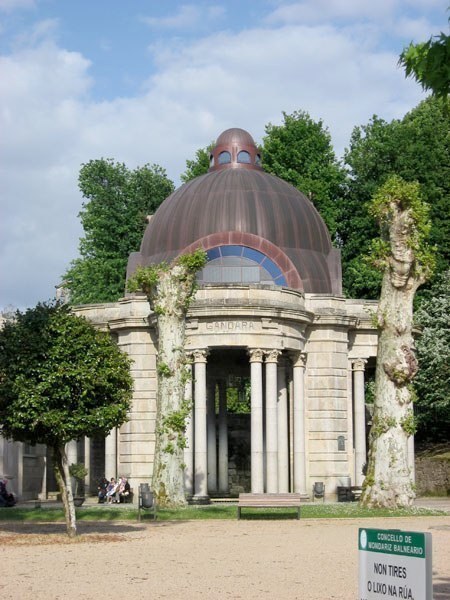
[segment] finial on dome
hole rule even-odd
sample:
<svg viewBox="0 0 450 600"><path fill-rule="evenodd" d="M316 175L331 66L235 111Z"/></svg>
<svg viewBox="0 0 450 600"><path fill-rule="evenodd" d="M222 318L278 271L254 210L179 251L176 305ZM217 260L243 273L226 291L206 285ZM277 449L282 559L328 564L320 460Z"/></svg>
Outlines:
<svg viewBox="0 0 450 600"><path fill-rule="evenodd" d="M230 128L223 132L217 139L216 146L212 149L210 157L210 167L209 171L215 171L227 168L241 168L262 170L260 153L251 135L245 130L238 128Z"/></svg>

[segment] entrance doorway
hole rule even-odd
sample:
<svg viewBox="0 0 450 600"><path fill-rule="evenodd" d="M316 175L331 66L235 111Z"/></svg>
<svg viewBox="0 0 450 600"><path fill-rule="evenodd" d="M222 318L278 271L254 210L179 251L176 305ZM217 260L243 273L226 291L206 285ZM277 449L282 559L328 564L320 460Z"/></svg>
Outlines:
<svg viewBox="0 0 450 600"><path fill-rule="evenodd" d="M208 488L212 497L229 496L234 497L243 492L251 492L250 431L250 375L249 358L245 348L234 348L225 347L211 349L207 364L208 410ZM225 475L221 475L221 470L226 470L226 482Z"/></svg>

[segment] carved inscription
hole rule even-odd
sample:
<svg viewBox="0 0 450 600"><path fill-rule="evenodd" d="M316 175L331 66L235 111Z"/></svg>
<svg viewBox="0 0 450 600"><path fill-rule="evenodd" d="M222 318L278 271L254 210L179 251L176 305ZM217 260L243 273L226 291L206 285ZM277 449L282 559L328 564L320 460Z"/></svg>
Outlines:
<svg viewBox="0 0 450 600"><path fill-rule="evenodd" d="M251 331L254 331L255 327L254 323L250 321L215 321L206 323L206 330L216 333L228 333L230 332L239 333Z"/></svg>

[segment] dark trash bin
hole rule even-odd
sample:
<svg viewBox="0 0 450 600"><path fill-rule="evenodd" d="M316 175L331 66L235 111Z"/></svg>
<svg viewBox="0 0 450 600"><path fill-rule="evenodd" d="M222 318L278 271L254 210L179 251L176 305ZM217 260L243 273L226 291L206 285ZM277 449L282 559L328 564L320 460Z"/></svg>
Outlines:
<svg viewBox="0 0 450 600"><path fill-rule="evenodd" d="M153 511L153 519L156 520L156 511L157 509L153 493L150 489L148 484L140 484L139 487L138 515L138 520L141 521L141 511L146 510Z"/></svg>
<svg viewBox="0 0 450 600"><path fill-rule="evenodd" d="M142 508L148 508L146 509L152 508L154 500L153 495L153 493L149 491L144 491L141 495L141 504Z"/></svg>

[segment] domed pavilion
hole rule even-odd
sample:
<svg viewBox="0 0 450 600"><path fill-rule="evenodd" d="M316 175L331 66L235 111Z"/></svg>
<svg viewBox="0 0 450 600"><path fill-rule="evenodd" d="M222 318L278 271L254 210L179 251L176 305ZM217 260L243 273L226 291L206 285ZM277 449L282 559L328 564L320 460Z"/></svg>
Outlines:
<svg viewBox="0 0 450 600"><path fill-rule="evenodd" d="M350 486L361 486L366 458L367 423L364 393L365 376L374 369L377 349L377 333L370 321L376 302L347 299L342 296L340 252L332 244L327 227L311 201L303 193L281 179L264 172L259 149L249 133L236 127L221 133L211 154L209 172L183 185L168 197L150 218L139 250L129 257L127 277L139 267L159 263L203 247L209 260L198 276L198 291L189 309L186 326L186 352L192 357L192 378L185 390L193 405L187 431L185 486L187 497L198 503L237 495L242 492L298 493L311 498L315 482L322 482L327 498L343 498ZM69 444L69 462L86 462L92 489L97 478L126 475L136 492L140 482L151 482L155 444L157 337L156 318L143 294L129 294L114 304L77 306L76 310L98 326L110 331L120 347L133 358L134 396L129 420L104 440L83 440Z"/></svg>

